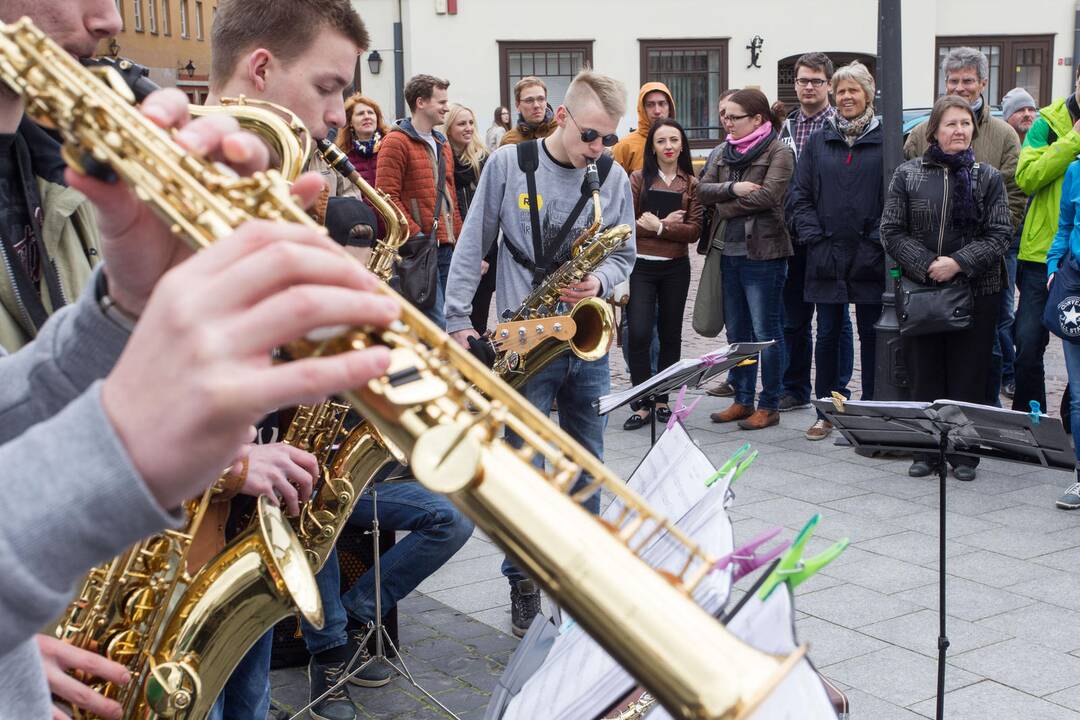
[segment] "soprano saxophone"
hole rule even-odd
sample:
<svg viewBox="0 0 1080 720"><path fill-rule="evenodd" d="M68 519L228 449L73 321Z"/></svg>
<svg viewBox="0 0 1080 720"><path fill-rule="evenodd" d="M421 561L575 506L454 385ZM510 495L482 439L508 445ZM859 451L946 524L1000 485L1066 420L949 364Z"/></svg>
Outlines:
<svg viewBox="0 0 1080 720"><path fill-rule="evenodd" d="M598 267L627 241L632 231L628 225L617 225L600 231L603 224L597 165L593 162L587 166L586 177L592 190L593 222L571 245L570 258L551 274L524 299L516 311L506 311L503 321L492 334L491 341L497 353L493 368L497 375L514 387L519 387L543 367L564 353L569 352L586 361L598 360L607 353L613 339L614 321L611 306L600 298L587 298L575 304L568 315L560 316L560 298L563 288L579 282Z"/></svg>
<svg viewBox="0 0 1080 720"><path fill-rule="evenodd" d="M293 356L329 354L378 345L389 348L391 360L387 373L346 394L366 418L406 453L415 475L427 488L445 493L554 597L593 638L678 718L746 718L802 656L803 649L782 658L757 651L737 639L691 599L690 593L716 561L608 471L603 465L387 286L379 291L399 304L401 319L385 329L353 328L324 341L301 341L292 346ZM243 178L227 176L190 154L24 19L12 25L0 24L0 79L26 100L27 113L56 126L65 141L65 155L80 169L88 155L137 188L142 199L194 248L205 247L252 217L260 217L317 227L290 195L288 183L274 171ZM685 562L678 572L660 574L638 555L647 539L664 532L683 550ZM602 488L618 497L624 510L609 523L592 516L580 503ZM516 451L503 440L504 425L523 438L523 447ZM571 495L570 490L583 471L592 477L587 487ZM544 458L550 470L535 468L533 458Z"/></svg>

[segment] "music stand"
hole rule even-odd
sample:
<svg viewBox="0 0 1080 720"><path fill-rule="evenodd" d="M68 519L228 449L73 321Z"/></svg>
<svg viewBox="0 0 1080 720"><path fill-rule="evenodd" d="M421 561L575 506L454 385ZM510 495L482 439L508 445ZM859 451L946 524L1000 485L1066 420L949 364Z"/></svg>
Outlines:
<svg viewBox="0 0 1080 720"><path fill-rule="evenodd" d="M834 395L835 399L815 399L812 403L855 449L862 447L868 450L899 450L924 453L937 451L940 500L939 515L939 621L936 718L942 720L944 711L945 659L949 642L946 632L946 483L948 468L947 456L953 454L991 458L1070 471L1075 470L1075 456L1060 420L1042 415L956 401L938 400L933 403L848 401Z"/></svg>
<svg viewBox="0 0 1080 720"><path fill-rule="evenodd" d="M390 636L383 622L381 591L381 561L379 549L380 537L380 526L378 518L377 482L370 482L365 491L370 493L372 500L372 529L364 532L372 535L372 541L375 549L373 566L370 571L374 573L375 619L369 623L368 630L357 646L357 650L346 666L351 667L361 655L371 639L375 641L375 651L365 662L346 674L329 689L295 713L289 720L296 720L316 704L375 662L382 662L397 674L404 678L414 687L454 720L461 720L458 716L433 695L419 684L407 667L403 656L399 651ZM385 654L387 645L392 650L398 664ZM406 478L394 476L399 480Z"/></svg>
<svg viewBox="0 0 1080 720"><path fill-rule="evenodd" d="M736 366L749 362L756 362L755 357L776 341L737 343L724 346L697 359L684 359L661 371L644 382L627 390L602 396L594 403L600 415L605 415L632 402L644 399L654 406L656 398L676 390L683 386L694 389ZM655 406L651 416L651 445L656 444L656 416Z"/></svg>

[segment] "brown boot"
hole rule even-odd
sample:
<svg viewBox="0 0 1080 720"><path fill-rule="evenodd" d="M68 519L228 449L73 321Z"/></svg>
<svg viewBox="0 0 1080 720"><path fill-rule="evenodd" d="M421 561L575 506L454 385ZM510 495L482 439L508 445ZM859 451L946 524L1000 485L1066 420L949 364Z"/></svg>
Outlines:
<svg viewBox="0 0 1080 720"><path fill-rule="evenodd" d="M715 423L724 423L736 421L751 417L755 409L751 406L734 403L722 412L712 413L709 418Z"/></svg>
<svg viewBox="0 0 1080 720"><path fill-rule="evenodd" d="M767 410L758 408L752 415L742 420L737 425L744 430L757 430L776 425L779 423L779 412L776 410Z"/></svg>

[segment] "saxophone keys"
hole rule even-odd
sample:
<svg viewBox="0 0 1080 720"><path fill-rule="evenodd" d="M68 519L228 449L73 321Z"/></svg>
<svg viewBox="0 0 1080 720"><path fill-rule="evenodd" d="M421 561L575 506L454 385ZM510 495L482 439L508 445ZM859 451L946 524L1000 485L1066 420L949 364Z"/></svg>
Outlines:
<svg viewBox="0 0 1080 720"><path fill-rule="evenodd" d="M414 475L424 486L433 491L448 494L466 489L479 479L481 472L482 449L479 441L467 429L454 424L432 426L419 436L409 459Z"/></svg>

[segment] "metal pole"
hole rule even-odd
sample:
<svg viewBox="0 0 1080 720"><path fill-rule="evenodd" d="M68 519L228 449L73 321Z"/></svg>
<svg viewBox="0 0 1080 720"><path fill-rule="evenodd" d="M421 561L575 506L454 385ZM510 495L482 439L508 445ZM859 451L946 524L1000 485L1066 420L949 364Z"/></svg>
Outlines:
<svg viewBox="0 0 1080 720"><path fill-rule="evenodd" d="M903 91L901 25L901 0L878 0L878 96L877 108L882 117L883 128L883 193L887 194L894 171L903 161ZM882 298L882 313L876 325L875 378L874 400L886 401L905 400L908 396L907 379L902 357L898 321L895 309L892 277L889 271L895 262L886 255L886 288Z"/></svg>
<svg viewBox="0 0 1080 720"><path fill-rule="evenodd" d="M394 61L395 83L395 116L400 119L406 117L404 93L405 76L404 63L403 30L403 20L399 16L399 21L394 24Z"/></svg>

